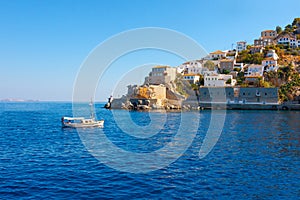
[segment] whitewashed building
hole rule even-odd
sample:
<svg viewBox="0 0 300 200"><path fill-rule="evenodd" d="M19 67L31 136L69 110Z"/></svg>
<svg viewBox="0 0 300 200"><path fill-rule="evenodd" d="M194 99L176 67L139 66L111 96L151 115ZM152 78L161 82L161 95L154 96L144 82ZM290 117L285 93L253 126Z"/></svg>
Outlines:
<svg viewBox="0 0 300 200"><path fill-rule="evenodd" d="M278 67L278 62L276 61L280 58L279 57L276 53L275 50L269 50L267 54L266 55L266 59L265 57L262 61L262 65L264 66L264 70L268 72L271 71L277 71Z"/></svg>
<svg viewBox="0 0 300 200"><path fill-rule="evenodd" d="M204 78L204 86L207 87L219 87L234 86L236 84L236 80L235 79L234 80L232 75L218 74L211 74L209 75L205 75ZM230 80L229 82L227 81Z"/></svg>
<svg viewBox="0 0 300 200"><path fill-rule="evenodd" d="M272 71L277 71L278 69L277 59L275 59L272 57L269 57L265 58L263 61L262 59L262 64L267 72Z"/></svg>
<svg viewBox="0 0 300 200"><path fill-rule="evenodd" d="M196 60L192 61L186 62L177 67L177 72L183 74L199 74L203 75L208 70L205 66L204 68L204 63L207 61L201 60ZM214 61L213 61L214 63L216 62Z"/></svg>
<svg viewBox="0 0 300 200"><path fill-rule="evenodd" d="M219 59L226 58L227 52L221 51L222 50L218 50L214 52L211 52L209 55L210 59L216 60Z"/></svg>
<svg viewBox="0 0 300 200"><path fill-rule="evenodd" d="M177 71L178 73L187 74L202 74L203 68L202 61L200 60L192 60L194 61L189 61L184 63L177 67Z"/></svg>
<svg viewBox="0 0 300 200"><path fill-rule="evenodd" d="M248 64L248 70L245 74L244 77L245 75L245 81L250 84L255 83L259 81L259 79L263 79L264 67L263 65L250 64L249 66Z"/></svg>
<svg viewBox="0 0 300 200"><path fill-rule="evenodd" d="M236 48L237 52L242 52L240 51L246 50L247 44L247 42L245 41L241 41L237 42Z"/></svg>
<svg viewBox="0 0 300 200"><path fill-rule="evenodd" d="M294 35L290 33L283 33L285 34L281 34L275 39L277 40L277 44L281 44L287 46L293 47L297 47L298 44L296 43L298 43L295 35Z"/></svg>
<svg viewBox="0 0 300 200"><path fill-rule="evenodd" d="M272 50L272 49L268 51L266 55L266 57L270 57L276 60L280 59L279 58L279 57L275 51L276 50Z"/></svg>
<svg viewBox="0 0 300 200"><path fill-rule="evenodd" d="M184 74L183 76L183 80L189 81L191 83L195 84L200 81L200 75L194 74Z"/></svg>
<svg viewBox="0 0 300 200"><path fill-rule="evenodd" d="M251 64L249 65L248 66L248 70L245 74L245 77L262 77L263 75L264 70L264 66L263 65Z"/></svg>

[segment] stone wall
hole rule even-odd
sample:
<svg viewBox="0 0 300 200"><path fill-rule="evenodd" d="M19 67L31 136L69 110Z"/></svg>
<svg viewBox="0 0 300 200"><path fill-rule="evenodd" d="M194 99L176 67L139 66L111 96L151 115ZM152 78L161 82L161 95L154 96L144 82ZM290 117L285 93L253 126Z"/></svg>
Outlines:
<svg viewBox="0 0 300 200"><path fill-rule="evenodd" d="M200 101L204 101L209 102L213 101L214 102L222 102L233 101L234 99L234 91L232 87L202 87L199 89L200 97Z"/></svg>
<svg viewBox="0 0 300 200"><path fill-rule="evenodd" d="M239 88L239 93L238 97L239 101L249 102L264 103L277 103L278 101L278 88L262 88L256 87L254 88Z"/></svg>
<svg viewBox="0 0 300 200"><path fill-rule="evenodd" d="M253 88L235 88L235 89L231 87L201 87L199 91L200 93L200 101L203 102L228 102L230 101L248 103L278 103L278 88L261 88L257 87ZM237 93L234 95L234 90L238 90L235 93Z"/></svg>

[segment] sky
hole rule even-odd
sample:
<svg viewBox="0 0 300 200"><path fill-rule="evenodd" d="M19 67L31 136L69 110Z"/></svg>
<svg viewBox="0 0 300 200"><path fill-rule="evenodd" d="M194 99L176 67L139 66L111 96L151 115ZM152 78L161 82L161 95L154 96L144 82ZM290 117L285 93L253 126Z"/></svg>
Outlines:
<svg viewBox="0 0 300 200"><path fill-rule="evenodd" d="M300 17L299 9L300 5L300 0L273 1L247 0L243 1L237 0L218 1L214 0L207 1L195 0L184 1L168 0L74 0L10 0L0 0L0 99L8 98L41 100L42 101L71 101L76 79L83 63L95 48L108 39L120 33L134 29L148 27L159 27L174 30L191 38L201 45L207 52L230 49L238 41L245 40L252 45L253 39L258 38L262 30L273 29L278 25L283 27L292 22L295 17ZM179 66L184 60L173 55L159 51L146 50L129 54L113 62L111 69L105 73L99 83L95 96L96 100L103 101L112 93L122 77L128 77L128 73L138 66L143 66L150 63L155 64L164 64L172 66ZM138 84L142 82L140 74L139 79L132 78L132 82Z"/></svg>

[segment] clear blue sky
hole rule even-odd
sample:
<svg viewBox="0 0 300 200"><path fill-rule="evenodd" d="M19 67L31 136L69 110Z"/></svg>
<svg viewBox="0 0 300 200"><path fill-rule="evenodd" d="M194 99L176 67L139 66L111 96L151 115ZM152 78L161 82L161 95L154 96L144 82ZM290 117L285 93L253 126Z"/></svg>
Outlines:
<svg viewBox="0 0 300 200"><path fill-rule="evenodd" d="M148 27L161 27L175 30L185 34L194 39L208 51L213 51L217 49L229 49L234 42L241 40L245 40L252 44L254 38L259 37L260 31L266 29L274 29L277 25L284 26L292 21L294 17L299 17L300 0L272 1L251 0L247 1L236 0L218 1L214 0L206 1L197 0L193 1L159 0L94 0L81 1L71 0L18 0L0 0L0 98L14 98L48 100L71 100L74 81L81 64L91 51L100 43L112 36L121 32L135 28ZM108 93L98 95L96 100L104 100ZM175 66L181 64L175 59L168 64Z"/></svg>

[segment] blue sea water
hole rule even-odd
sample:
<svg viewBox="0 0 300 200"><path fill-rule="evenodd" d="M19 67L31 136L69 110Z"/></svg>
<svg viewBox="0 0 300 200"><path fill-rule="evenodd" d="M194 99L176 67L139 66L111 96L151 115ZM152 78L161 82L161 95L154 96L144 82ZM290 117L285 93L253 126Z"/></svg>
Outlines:
<svg viewBox="0 0 300 200"><path fill-rule="evenodd" d="M130 173L111 168L101 162L86 147L76 129L61 129L60 120L62 116L72 116L72 103L33 103L0 103L0 199L154 199L300 199L300 112L294 111L226 111L226 117L221 136L209 154L203 158L199 158L199 152L210 124L215 119L211 118L211 111L155 113L157 119L166 117L166 122L159 133L148 138L136 138L123 132L114 119L113 111L121 116L129 114L132 121L139 126L149 126L150 116L148 112L130 112L122 110L114 111L102 109L102 104L95 104L98 118L103 118L105 122L104 131L108 139L117 146L127 151L146 153L160 149L174 138L179 127L181 116L187 116L193 122L193 115L199 115L200 119L198 130L192 143L184 153L176 161L161 169L145 173ZM133 126L125 119L123 124L128 124L129 131ZM91 134L91 129L85 130L87 134Z"/></svg>

